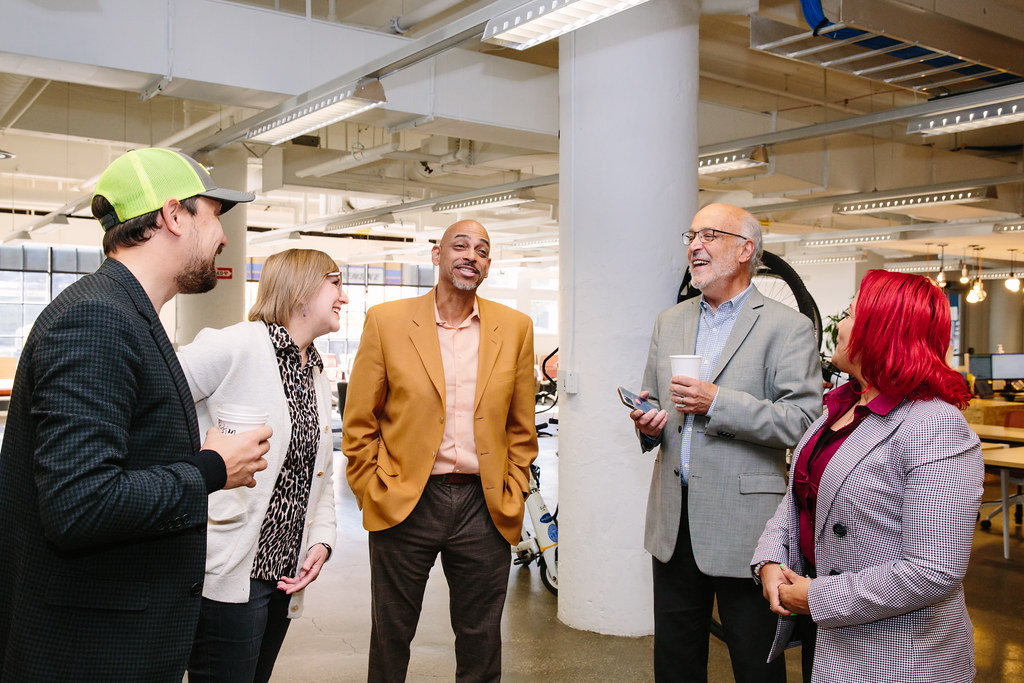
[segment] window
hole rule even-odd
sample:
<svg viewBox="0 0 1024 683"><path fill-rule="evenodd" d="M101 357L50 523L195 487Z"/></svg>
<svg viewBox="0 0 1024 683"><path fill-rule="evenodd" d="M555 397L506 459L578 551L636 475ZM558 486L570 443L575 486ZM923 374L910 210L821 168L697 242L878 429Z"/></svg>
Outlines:
<svg viewBox="0 0 1024 683"><path fill-rule="evenodd" d="M95 271L103 260L102 250L97 247L79 247L35 245L0 246L0 356L18 356L38 315L62 291L85 274Z"/></svg>

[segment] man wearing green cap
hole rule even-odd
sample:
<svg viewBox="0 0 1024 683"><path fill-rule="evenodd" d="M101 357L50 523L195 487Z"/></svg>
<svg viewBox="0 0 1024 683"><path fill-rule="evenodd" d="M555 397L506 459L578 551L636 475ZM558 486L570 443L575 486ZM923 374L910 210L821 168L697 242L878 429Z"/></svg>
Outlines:
<svg viewBox="0 0 1024 683"><path fill-rule="evenodd" d="M228 437L211 428L202 446L191 394L157 312L174 294L208 292L216 283L215 257L226 243L218 215L240 202L253 201L253 194L217 188L204 168L184 154L162 149L140 149L120 157L101 175L91 207L103 227L106 259L97 271L67 288L40 314L27 340L17 370L0 458L0 554L6 575L0 590L0 681L182 681L200 605L206 550L207 494L220 489L255 485L254 474L266 467L269 426Z"/></svg>

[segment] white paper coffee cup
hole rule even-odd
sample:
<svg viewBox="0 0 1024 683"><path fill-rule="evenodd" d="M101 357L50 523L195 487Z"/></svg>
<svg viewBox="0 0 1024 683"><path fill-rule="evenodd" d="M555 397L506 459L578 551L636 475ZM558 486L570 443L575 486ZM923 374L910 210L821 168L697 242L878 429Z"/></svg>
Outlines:
<svg viewBox="0 0 1024 683"><path fill-rule="evenodd" d="M698 355L670 355L670 360L672 376L684 376L699 379L700 376L702 357Z"/></svg>
<svg viewBox="0 0 1024 683"><path fill-rule="evenodd" d="M255 407L235 404L225 404L218 409L218 427L223 434L231 435L247 431L265 425L269 417L268 413Z"/></svg>

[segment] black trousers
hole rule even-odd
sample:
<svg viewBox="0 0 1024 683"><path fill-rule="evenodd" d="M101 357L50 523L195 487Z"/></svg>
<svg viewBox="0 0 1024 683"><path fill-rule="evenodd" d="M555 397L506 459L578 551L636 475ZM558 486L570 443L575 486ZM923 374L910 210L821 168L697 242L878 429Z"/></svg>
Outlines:
<svg viewBox="0 0 1024 683"><path fill-rule="evenodd" d="M372 604L372 626L369 657L368 680L372 683L397 683L405 680L410 656L410 644L415 634L429 572L439 554L449 587L451 624L455 633L456 680L469 682L498 681L501 675L501 618L507 590L511 556L509 544L495 527L486 506L480 483L448 484L429 481L419 502L408 518L393 528L369 533Z"/></svg>
<svg viewBox="0 0 1024 683"><path fill-rule="evenodd" d="M678 682L706 683L708 676L708 652L713 603L717 597L719 615L729 651L736 683L786 683L784 655L769 664L767 658L773 642L777 621L776 615L771 612L759 586L750 578L716 577L701 573L694 559L689 530L687 506L687 490L684 486L679 532L673 557L665 564L653 557L655 634L654 651L655 678L659 683Z"/></svg>
<svg viewBox="0 0 1024 683"><path fill-rule="evenodd" d="M276 587L276 582L250 579L250 597L247 603L226 603L203 598L195 639L188 666L188 683L264 683L270 679L274 665L290 623L287 614L290 597Z"/></svg>

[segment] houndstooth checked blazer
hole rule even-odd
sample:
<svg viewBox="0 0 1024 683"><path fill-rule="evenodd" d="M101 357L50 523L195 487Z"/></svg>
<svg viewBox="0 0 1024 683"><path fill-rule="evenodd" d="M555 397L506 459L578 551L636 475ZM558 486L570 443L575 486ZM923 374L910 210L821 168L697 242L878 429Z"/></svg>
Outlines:
<svg viewBox="0 0 1024 683"><path fill-rule="evenodd" d="M27 341L17 371L0 459L0 554L5 568L0 588L0 682L53 681L91 682L134 681L181 683L198 616L204 570L207 505L207 487L198 468L187 462L200 448L199 432L191 394L160 320L142 286L122 264L108 258L99 269L62 292L39 316Z"/></svg>
<svg viewBox="0 0 1024 683"><path fill-rule="evenodd" d="M958 683L975 679L973 629L966 609L962 581L968 566L975 520L982 491L984 467L978 439L956 407L938 399L927 401L903 401L885 417L870 413L836 452L822 475L816 508L815 531L816 578L811 582L808 599L812 618L818 625L813 677L815 683L876 682ZM798 513L792 492L792 466L788 492L761 537L751 565L766 561L785 563L802 574ZM770 660L782 652L791 637L794 619L780 617ZM821 417L802 438L800 449L828 416Z"/></svg>

